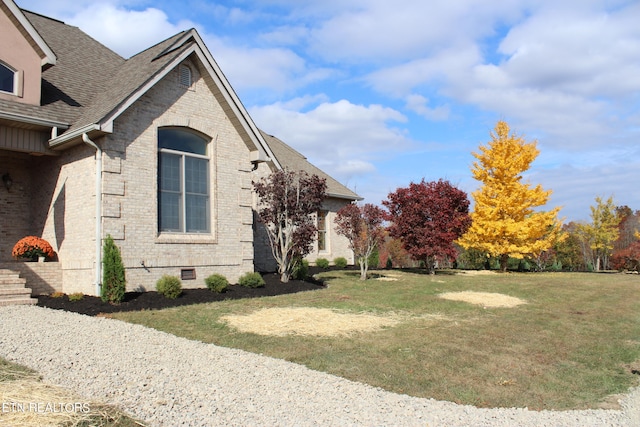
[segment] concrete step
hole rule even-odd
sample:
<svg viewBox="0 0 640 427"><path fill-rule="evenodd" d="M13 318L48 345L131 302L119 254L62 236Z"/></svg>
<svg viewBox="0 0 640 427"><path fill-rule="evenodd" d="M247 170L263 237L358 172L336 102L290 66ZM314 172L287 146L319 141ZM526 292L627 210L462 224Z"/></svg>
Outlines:
<svg viewBox="0 0 640 427"><path fill-rule="evenodd" d="M37 304L38 299L32 298L24 298L20 299L0 299L0 306L19 305L33 305Z"/></svg>
<svg viewBox="0 0 640 427"><path fill-rule="evenodd" d="M13 287L11 288L0 288L0 298L7 297L9 297L13 295L26 295L31 296L32 291L28 288L24 287Z"/></svg>
<svg viewBox="0 0 640 427"><path fill-rule="evenodd" d="M13 277L12 278L6 277L0 277L0 286L7 285L19 285L23 286L26 285L26 280L25 278Z"/></svg>
<svg viewBox="0 0 640 427"><path fill-rule="evenodd" d="M31 298L32 289L26 287L26 279L19 277L19 273L8 270L0 270L0 306L23 304L27 304L32 305L37 303L37 298Z"/></svg>

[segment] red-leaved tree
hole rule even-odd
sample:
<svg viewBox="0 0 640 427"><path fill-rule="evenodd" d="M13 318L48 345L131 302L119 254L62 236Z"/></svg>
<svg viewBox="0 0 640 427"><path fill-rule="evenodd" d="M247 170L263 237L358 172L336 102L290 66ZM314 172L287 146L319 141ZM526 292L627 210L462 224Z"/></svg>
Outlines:
<svg viewBox="0 0 640 427"><path fill-rule="evenodd" d="M356 261L360 266L361 275L360 280L367 280L368 263L369 258L376 247L384 237L384 233L382 225L384 217L384 211L378 207L372 204L366 204L362 206L353 203L345 206L337 212L335 220L337 234L345 236L348 239L350 248L353 250Z"/></svg>
<svg viewBox="0 0 640 427"><path fill-rule="evenodd" d="M254 189L259 199L258 212L260 220L265 226L270 242L273 256L278 266L278 271L281 276L281 281L286 284L291 276L292 272L305 255L309 253L316 238L317 230L313 214L319 210L326 195L326 180L315 175L310 176L304 171L296 172L285 170L279 170L253 184Z"/></svg>
<svg viewBox="0 0 640 427"><path fill-rule="evenodd" d="M640 241L635 241L626 248L618 251L614 251L611 257L611 264L613 268L619 270L640 271Z"/></svg>
<svg viewBox="0 0 640 427"><path fill-rule="evenodd" d="M443 180L426 183L423 179L419 184L411 183L408 188L398 188L395 192L388 194L388 199L382 202L388 209L387 219L391 222L389 229L390 235L401 240L405 249L409 252L414 259L424 261L429 273L433 274L437 260L447 257L454 259L457 255L457 250L453 244L467 229L471 222L469 215L469 201L466 193Z"/></svg>

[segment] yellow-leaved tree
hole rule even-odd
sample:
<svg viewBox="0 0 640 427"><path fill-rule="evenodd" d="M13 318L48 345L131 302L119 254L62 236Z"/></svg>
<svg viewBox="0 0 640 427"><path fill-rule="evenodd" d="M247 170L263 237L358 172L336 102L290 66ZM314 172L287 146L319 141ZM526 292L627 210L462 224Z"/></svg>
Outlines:
<svg viewBox="0 0 640 427"><path fill-rule="evenodd" d="M492 139L487 146L479 146L480 153L472 153L477 160L473 164L472 173L474 178L482 183L481 188L471 194L475 202L474 210L471 214L472 223L469 229L457 242L466 249L477 249L500 259L500 269L506 272L508 257L520 259L527 257L536 257L553 246L555 242L562 238L560 222L557 217L560 207L544 212L533 209L545 205L551 193L538 185L534 187L527 183L522 183L522 173L529 169L530 165L539 153L535 142L527 143L522 137L511 133L508 124L499 120L491 134Z"/></svg>
<svg viewBox="0 0 640 427"><path fill-rule="evenodd" d="M620 218L616 211L616 206L612 195L605 201L599 196L595 199L596 205L590 207L592 223L586 224L578 224L578 231L579 235L586 247L590 247L591 251L589 262L591 262L595 271L599 271L603 268L609 268L609 258L614 248L614 242L619 238L619 230Z"/></svg>

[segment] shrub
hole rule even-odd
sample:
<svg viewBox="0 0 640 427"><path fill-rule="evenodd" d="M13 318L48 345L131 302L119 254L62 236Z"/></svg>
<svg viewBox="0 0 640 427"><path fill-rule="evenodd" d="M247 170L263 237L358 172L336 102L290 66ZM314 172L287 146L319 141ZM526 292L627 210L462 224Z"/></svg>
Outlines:
<svg viewBox="0 0 640 427"><path fill-rule="evenodd" d="M348 262L346 258L342 257L339 257L334 259L334 265L339 268L346 268L348 264Z"/></svg>
<svg viewBox="0 0 640 427"><path fill-rule="evenodd" d="M50 294L51 299L52 298L60 298L64 296L65 294L63 292L57 291Z"/></svg>
<svg viewBox="0 0 640 427"><path fill-rule="evenodd" d="M176 299L182 292L182 285L180 279L176 276L164 275L156 282L156 288L159 293L167 298Z"/></svg>
<svg viewBox="0 0 640 427"><path fill-rule="evenodd" d="M329 260L324 258L317 258L316 261L316 265L317 267L325 269L329 267Z"/></svg>
<svg viewBox="0 0 640 427"><path fill-rule="evenodd" d="M78 293L73 293L68 295L68 297L69 301L73 302L80 301L84 298L84 294L80 292L76 292Z"/></svg>
<svg viewBox="0 0 640 427"><path fill-rule="evenodd" d="M222 293L226 291L229 285L229 283L225 276L218 274L213 274L205 278L205 283L208 289L214 292L218 293Z"/></svg>
<svg viewBox="0 0 640 427"><path fill-rule="evenodd" d="M292 272L292 278L296 279L297 280L305 280L308 275L309 266L309 262L305 259L302 259L297 262Z"/></svg>
<svg viewBox="0 0 640 427"><path fill-rule="evenodd" d="M16 258L33 259L40 257L53 258L55 254L50 244L44 239L34 236L28 236L19 240L14 246L12 252L12 256Z"/></svg>
<svg viewBox="0 0 640 427"><path fill-rule="evenodd" d="M259 273L255 272L249 272L241 276L238 282L239 285L251 288L256 288L265 286L265 281Z"/></svg>
<svg viewBox="0 0 640 427"><path fill-rule="evenodd" d="M611 257L611 264L614 269L621 270L640 271L640 241L632 243L629 247L622 250L618 250L613 253Z"/></svg>
<svg viewBox="0 0 640 427"><path fill-rule="evenodd" d="M379 263L380 261L379 256L379 252L377 248L375 248L369 256L368 259L368 266L375 269L379 267Z"/></svg>
<svg viewBox="0 0 640 427"><path fill-rule="evenodd" d="M119 303L124 299L126 288L125 271L119 248L115 244L111 235L107 235L104 243L103 252L103 281L101 291L101 298L103 302Z"/></svg>

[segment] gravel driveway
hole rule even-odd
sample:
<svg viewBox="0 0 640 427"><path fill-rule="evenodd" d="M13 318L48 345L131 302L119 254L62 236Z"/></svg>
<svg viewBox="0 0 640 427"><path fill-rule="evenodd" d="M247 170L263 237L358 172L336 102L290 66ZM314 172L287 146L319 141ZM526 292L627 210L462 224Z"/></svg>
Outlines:
<svg viewBox="0 0 640 427"><path fill-rule="evenodd" d="M545 411L538 412L525 409L482 409L429 399L409 397L311 370L297 364L233 349L192 341L140 326L109 319L91 317L33 306L0 307L0 356L35 369L43 375L44 381L71 389L88 399L114 404L151 426L246 426L250 425L275 426L448 426L640 426L640 389L635 389L621 401L623 410Z"/></svg>

